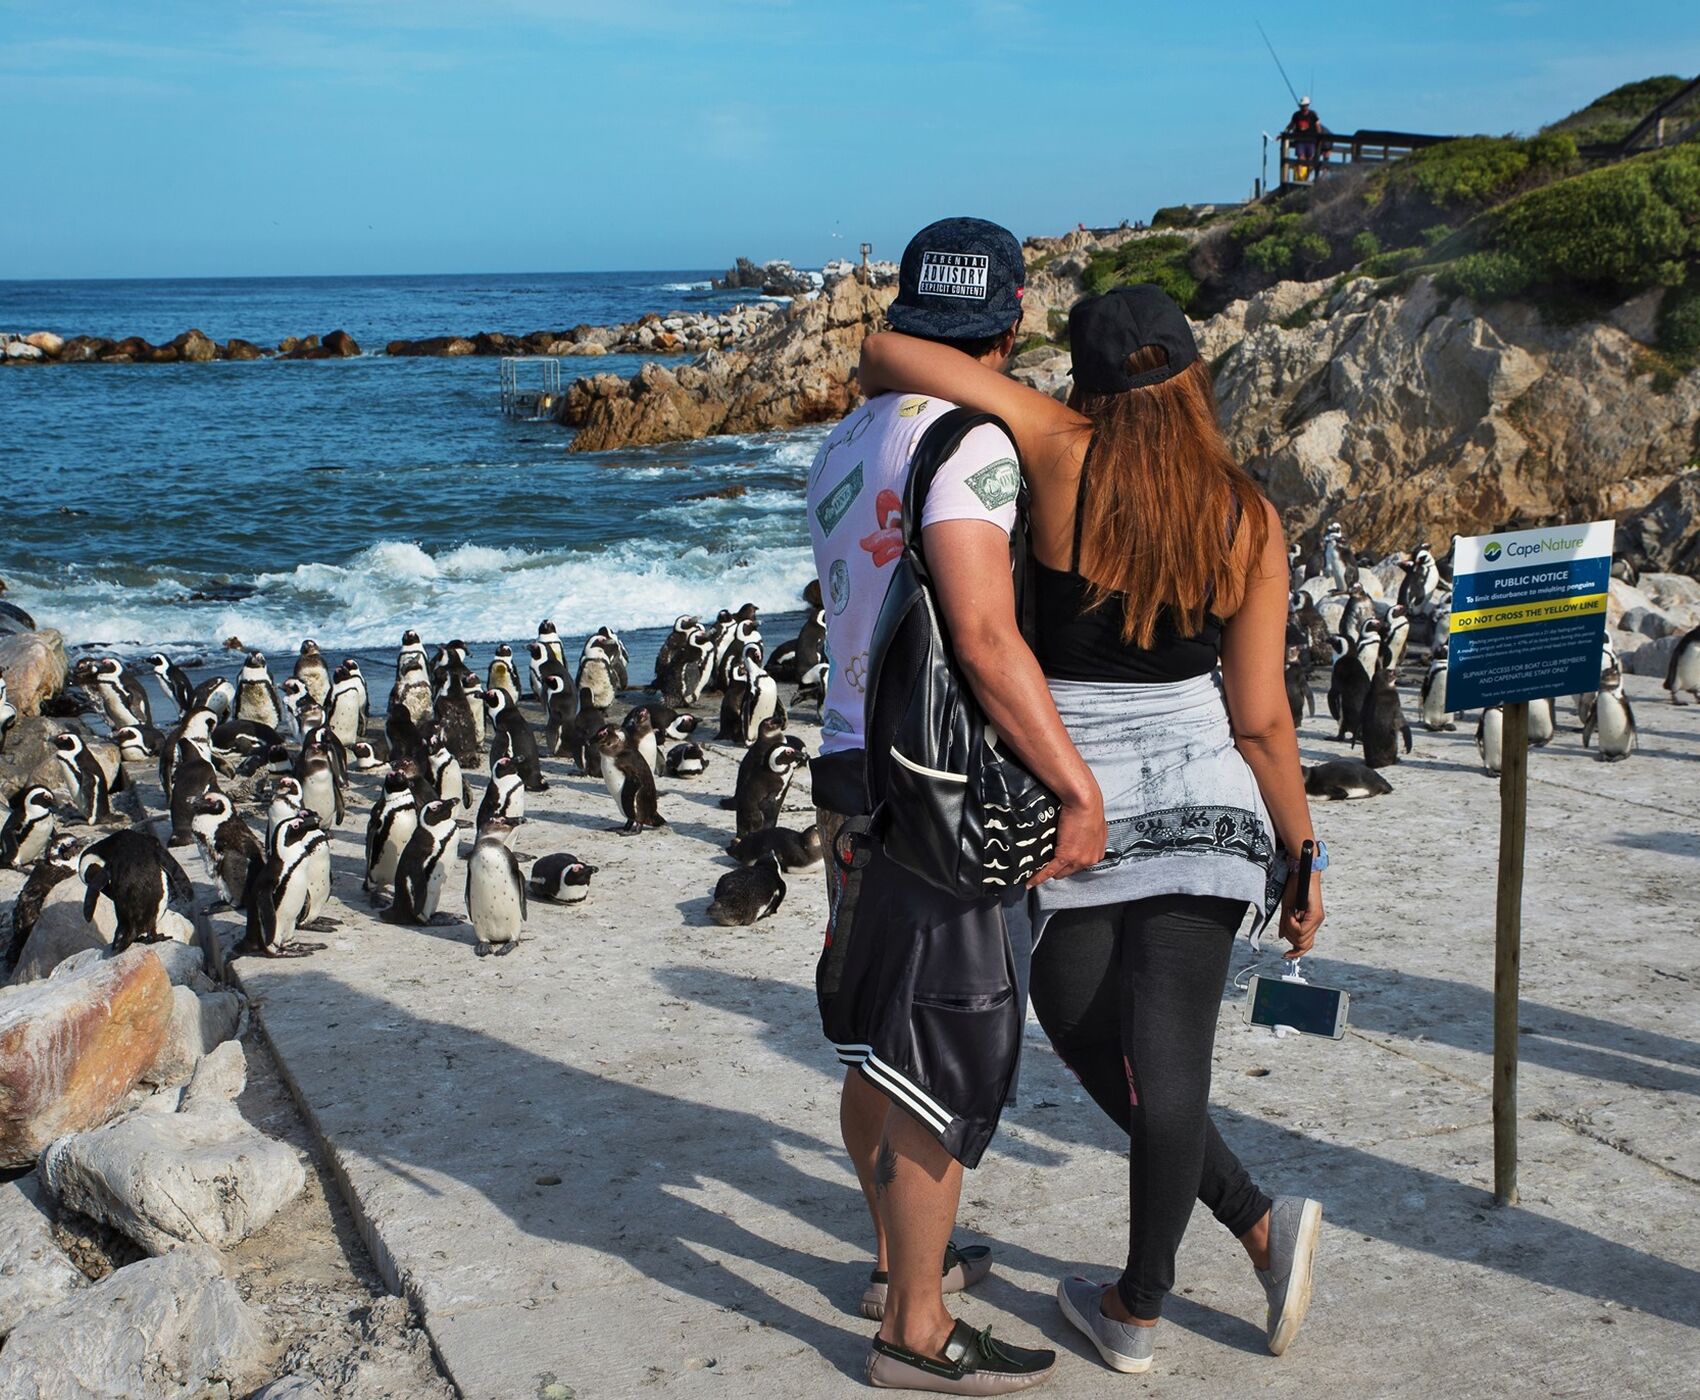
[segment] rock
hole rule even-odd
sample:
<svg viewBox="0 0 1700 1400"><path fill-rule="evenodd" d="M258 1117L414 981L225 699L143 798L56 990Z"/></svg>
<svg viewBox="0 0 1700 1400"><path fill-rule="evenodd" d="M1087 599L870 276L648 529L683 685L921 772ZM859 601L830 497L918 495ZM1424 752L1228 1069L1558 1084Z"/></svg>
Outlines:
<svg viewBox="0 0 1700 1400"><path fill-rule="evenodd" d="M729 269L724 278L716 280L716 287L727 290L760 289L765 277L765 270L759 267L746 257L739 257L733 267Z"/></svg>
<svg viewBox="0 0 1700 1400"><path fill-rule="evenodd" d="M175 338L171 345L177 352L178 358L187 362L203 363L213 361L217 356L218 348L215 342L203 332L197 329L192 329Z"/></svg>
<svg viewBox="0 0 1700 1400"><path fill-rule="evenodd" d="M315 1378L305 1374L295 1374L281 1378L254 1392L247 1400L326 1400L326 1393Z"/></svg>
<svg viewBox="0 0 1700 1400"><path fill-rule="evenodd" d="M278 352L281 357L298 357L306 352L319 348L319 339L315 334L304 338L296 337L286 337L279 343Z"/></svg>
<svg viewBox="0 0 1700 1400"><path fill-rule="evenodd" d="M34 1173L0 1185L0 1339L4 1339L21 1321L85 1285L87 1279L53 1238L51 1203Z"/></svg>
<svg viewBox="0 0 1700 1400"><path fill-rule="evenodd" d="M227 1040L199 1063L175 1113L136 1111L103 1127L57 1139L43 1153L40 1169L45 1186L60 1203L110 1225L156 1255L186 1242L226 1249L259 1230L306 1186L303 1165L296 1151L259 1133L242 1118L233 1101L242 1088L246 1068L239 1041Z"/></svg>
<svg viewBox="0 0 1700 1400"><path fill-rule="evenodd" d="M6 680L10 702L22 717L38 714L41 703L63 690L68 668L63 637L57 630L49 628L0 637L0 673Z"/></svg>
<svg viewBox="0 0 1700 1400"><path fill-rule="evenodd" d="M231 338L226 344L223 351L224 359L235 361L252 361L266 358L266 352L256 344L239 338Z"/></svg>
<svg viewBox="0 0 1700 1400"><path fill-rule="evenodd" d="M173 987L186 987L197 992L217 991L217 984L206 974L205 957L201 949L191 941L173 939L148 945L163 966Z"/></svg>
<svg viewBox="0 0 1700 1400"><path fill-rule="evenodd" d="M1653 639L1680 634L1687 630L1662 610L1652 606L1637 606L1626 611L1617 625L1623 630Z"/></svg>
<svg viewBox="0 0 1700 1400"><path fill-rule="evenodd" d="M17 986L44 981L62 968L68 977L87 964L65 967L73 958L87 954L92 962L103 958L116 932L116 919L109 900L99 902L93 924L84 918L82 904L84 891L81 882L71 877L55 886L44 901L14 971L10 985Z"/></svg>
<svg viewBox="0 0 1700 1400"><path fill-rule="evenodd" d="M4 357L9 360L24 361L40 361L46 358L45 352L23 340L10 340L4 344Z"/></svg>
<svg viewBox="0 0 1700 1400"><path fill-rule="evenodd" d="M39 349L45 356L56 358L62 353L65 342L63 338L53 332L39 331L24 337L25 343Z"/></svg>
<svg viewBox="0 0 1700 1400"><path fill-rule="evenodd" d="M187 1081L207 1053L236 1034L244 1002L240 994L227 990L198 993L186 984L172 987L173 1008L165 1043L153 1064L142 1076L143 1083L159 1086L171 1086Z"/></svg>
<svg viewBox="0 0 1700 1400"><path fill-rule="evenodd" d="M1611 324L1635 340L1648 346L1657 342L1657 320L1665 289L1661 286L1635 296L1612 310L1608 318Z"/></svg>
<svg viewBox="0 0 1700 1400"><path fill-rule="evenodd" d="M36 623L31 615L16 605L0 600L0 636L10 636L23 632L36 630ZM0 594L4 591L3 584L0 584Z"/></svg>
<svg viewBox="0 0 1700 1400"><path fill-rule="evenodd" d="M1327 299L1332 285L1331 279L1315 282L1282 281L1246 299L1243 319L1243 331L1250 332L1269 324L1276 324L1293 317L1309 305Z"/></svg>
<svg viewBox="0 0 1700 1400"><path fill-rule="evenodd" d="M12 1400L201 1400L207 1396L244 1395L261 1373L266 1346L258 1317L222 1273L219 1259L208 1251L188 1249L124 1266L99 1284L81 1290L24 1320L13 1332L0 1356L0 1393Z"/></svg>
<svg viewBox="0 0 1700 1400"><path fill-rule="evenodd" d="M1617 551L1640 569L1690 575L1700 573L1700 470L1688 470L1675 477L1647 504L1621 520L1617 535ZM1684 385L1696 377L1691 375Z"/></svg>
<svg viewBox="0 0 1700 1400"><path fill-rule="evenodd" d="M55 735L66 727L65 722L38 716L16 720L0 753L0 793L8 797L24 785L39 784L57 790L62 784L63 771L53 746Z"/></svg>
<svg viewBox="0 0 1700 1400"><path fill-rule="evenodd" d="M345 331L338 329L327 334L323 339L322 348L333 356L343 358L356 357L361 354L360 348L353 338Z"/></svg>
<svg viewBox="0 0 1700 1400"><path fill-rule="evenodd" d="M27 1166L56 1138L103 1124L155 1059L163 1046L171 1015L171 985L160 962L144 947L133 947L115 958L101 960L70 975L0 990L0 1167Z"/></svg>
<svg viewBox="0 0 1700 1400"><path fill-rule="evenodd" d="M1675 634L1648 641L1628 653L1622 660L1623 669L1630 675L1654 677L1662 681L1668 673L1670 659L1682 637Z"/></svg>

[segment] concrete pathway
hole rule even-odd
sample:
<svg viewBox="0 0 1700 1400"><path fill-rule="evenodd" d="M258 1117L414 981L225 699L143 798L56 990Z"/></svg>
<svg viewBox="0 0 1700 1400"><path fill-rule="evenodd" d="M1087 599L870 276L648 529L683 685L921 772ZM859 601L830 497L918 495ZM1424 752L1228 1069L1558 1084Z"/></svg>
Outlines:
<svg viewBox="0 0 1700 1400"><path fill-rule="evenodd" d="M1489 1086L1497 785L1478 769L1470 733L1423 734L1383 800L1318 806L1333 855L1328 922L1311 975L1352 990L1352 1030L1343 1042L1275 1038L1243 1025L1241 993L1223 999L1214 1095L1223 1132L1267 1190L1313 1193L1328 1212L1316 1301L1305 1333L1282 1360L1263 1352L1260 1292L1238 1247L1201 1211L1194 1217L1150 1376L1112 1377L1060 1317L1051 1293L1061 1273L1113 1277L1125 1248L1126 1172L1112 1132L1030 1025L1021 1101L965 1190L958 1236L995 1244L997 1271L959 1310L973 1324L1065 1352L1051 1394L1222 1396L1670 1396L1693 1393L1700 1338L1700 708L1672 709L1649 682L1633 681L1645 749L1631 762L1608 766L1583 753L1570 705L1553 747L1533 755L1525 929L1520 1209L1492 1209ZM794 875L783 911L754 929L722 930L704 919L732 821L716 800L730 790L738 754L722 750L703 779L669 784L666 833L619 837L604 788L549 764L552 786L516 843L527 856L567 849L602 867L582 907L533 906L527 941L508 958L475 959L469 926L398 930L372 919L358 888L368 779L335 842L340 925L326 951L298 961L236 963L283 1069L329 1153L381 1269L418 1304L445 1368L470 1400L651 1395L826 1396L856 1394L871 1326L853 1312L869 1263L865 1209L836 1136L837 1069L817 1034L811 980L825 904L820 870ZM1307 757L1336 756L1322 721L1306 721ZM787 825L810 820L801 783ZM457 877L445 905L463 908Z"/></svg>

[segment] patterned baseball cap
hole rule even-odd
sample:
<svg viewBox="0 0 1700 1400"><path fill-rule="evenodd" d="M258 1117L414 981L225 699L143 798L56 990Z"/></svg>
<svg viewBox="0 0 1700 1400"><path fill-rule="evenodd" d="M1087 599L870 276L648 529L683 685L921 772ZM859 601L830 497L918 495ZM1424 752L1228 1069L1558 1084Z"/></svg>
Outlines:
<svg viewBox="0 0 1700 1400"><path fill-rule="evenodd" d="M957 217L940 220L921 230L907 245L900 264L899 294L886 313L889 324L899 332L930 337L967 340L1002 334L1020 319L1026 269L1018 240L1005 228L977 217Z"/></svg>

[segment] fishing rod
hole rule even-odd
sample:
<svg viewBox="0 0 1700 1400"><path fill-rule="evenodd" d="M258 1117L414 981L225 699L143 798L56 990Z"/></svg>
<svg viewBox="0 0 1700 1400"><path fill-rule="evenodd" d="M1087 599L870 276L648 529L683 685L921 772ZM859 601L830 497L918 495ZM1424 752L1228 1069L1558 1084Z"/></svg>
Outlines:
<svg viewBox="0 0 1700 1400"><path fill-rule="evenodd" d="M1287 87L1296 108L1299 104L1299 95L1294 88L1265 30L1260 21L1254 20L1259 32Z"/></svg>

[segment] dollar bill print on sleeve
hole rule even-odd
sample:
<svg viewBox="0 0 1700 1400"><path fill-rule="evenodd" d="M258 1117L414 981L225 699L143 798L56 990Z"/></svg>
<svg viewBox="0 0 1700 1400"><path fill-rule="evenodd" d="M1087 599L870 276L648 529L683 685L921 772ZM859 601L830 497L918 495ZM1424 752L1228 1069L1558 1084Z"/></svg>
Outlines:
<svg viewBox="0 0 1700 1400"><path fill-rule="evenodd" d="M966 482L984 508L990 511L999 509L1016 500L1019 493L1021 482L1019 466L1013 458L1003 458L989 464L967 477Z"/></svg>

